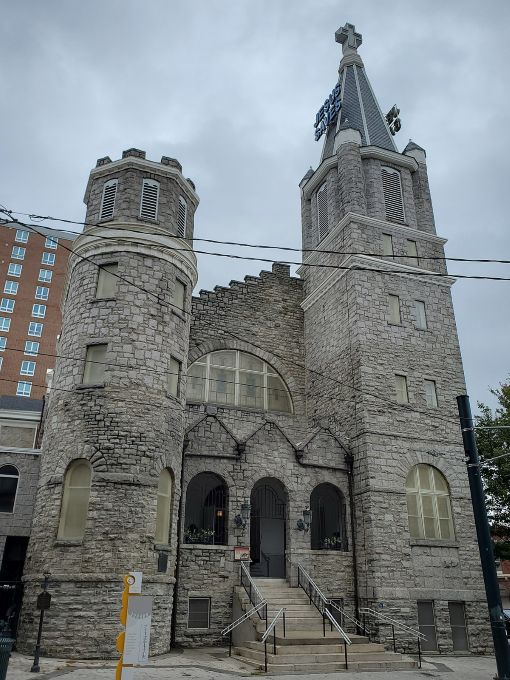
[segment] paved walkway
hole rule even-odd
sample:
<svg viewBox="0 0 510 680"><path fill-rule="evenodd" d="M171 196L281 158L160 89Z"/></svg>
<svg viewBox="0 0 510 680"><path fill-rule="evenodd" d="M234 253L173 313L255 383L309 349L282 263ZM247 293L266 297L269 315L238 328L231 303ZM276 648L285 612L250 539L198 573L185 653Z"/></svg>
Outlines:
<svg viewBox="0 0 510 680"><path fill-rule="evenodd" d="M233 678L260 676L264 674L230 658L225 650L216 648L178 651L151 660L151 665L137 671L136 680L180 680L186 678L193 680L229 680ZM496 671L495 658L474 656L462 657L436 656L425 657L422 669L411 671L373 672L342 672L327 674L310 674L267 676L287 680L372 680L420 680L424 678L435 678L447 680L492 680ZM7 680L49 680L55 678L66 680L114 680L115 664L111 662L80 661L47 659L41 659L41 670L39 674L30 673L32 658L14 653L10 661Z"/></svg>

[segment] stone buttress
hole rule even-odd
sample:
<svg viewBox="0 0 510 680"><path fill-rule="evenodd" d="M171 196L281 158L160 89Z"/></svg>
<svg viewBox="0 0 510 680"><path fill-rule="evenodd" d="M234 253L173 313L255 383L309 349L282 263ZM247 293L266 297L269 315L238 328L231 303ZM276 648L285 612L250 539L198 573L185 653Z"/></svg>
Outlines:
<svg viewBox="0 0 510 680"><path fill-rule="evenodd" d="M159 164L145 159L145 153L131 148L116 162L104 157L91 173L86 192L87 227L74 243L63 300L63 323L54 378L48 404L41 462L41 472L25 575L25 593L19 648L32 651L38 618L34 603L44 573L50 573L51 609L47 612L42 650L54 656L115 657L115 639L121 629L118 618L123 575L132 570L143 572L143 594L154 595L152 654L169 650L173 602L176 532L180 489L183 431L184 376L171 377L177 366L187 364L191 294L197 278L195 254L180 236L193 237L193 216L199 201L192 181L184 178L178 161L164 156ZM61 538L59 530L65 474L71 462L84 458L92 468L89 504L83 537L78 540ZM169 471L173 481L169 538L161 546L155 543L158 478L163 468ZM99 384L87 384L83 378L87 347L96 344L106 345ZM99 265L117 265L114 295L105 298L98 293ZM158 556L166 553L166 566L158 568Z"/></svg>

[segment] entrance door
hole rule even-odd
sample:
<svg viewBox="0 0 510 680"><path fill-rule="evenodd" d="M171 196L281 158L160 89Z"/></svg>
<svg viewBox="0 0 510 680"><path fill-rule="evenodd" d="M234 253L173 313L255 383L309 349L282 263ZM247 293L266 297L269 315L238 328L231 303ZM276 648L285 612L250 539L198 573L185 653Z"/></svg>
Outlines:
<svg viewBox="0 0 510 680"><path fill-rule="evenodd" d="M272 478L266 478L258 481L251 493L251 533L250 537L251 551L251 575L262 577L285 578L286 517L285 491L281 482Z"/></svg>

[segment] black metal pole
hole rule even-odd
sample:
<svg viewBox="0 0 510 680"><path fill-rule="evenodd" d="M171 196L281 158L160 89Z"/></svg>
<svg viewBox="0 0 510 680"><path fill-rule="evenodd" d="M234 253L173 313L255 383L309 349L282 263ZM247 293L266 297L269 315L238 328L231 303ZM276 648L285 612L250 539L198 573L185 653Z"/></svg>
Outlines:
<svg viewBox="0 0 510 680"><path fill-rule="evenodd" d="M392 631L393 647L395 654L396 652L396 647L395 632L395 628L393 624L392 625Z"/></svg>
<svg viewBox="0 0 510 680"><path fill-rule="evenodd" d="M488 606L498 674L498 680L510 680L510 647L507 640L505 625L496 570L493 553L480 469L480 463L476 443L474 426L468 395L457 396L457 401L464 447L476 529L482 569Z"/></svg>
<svg viewBox="0 0 510 680"><path fill-rule="evenodd" d="M41 641L42 631L44 616L44 610L40 610L40 615L38 631L37 639L34 656L34 660L30 672L40 672L40 667L39 663L40 655L40 645Z"/></svg>
<svg viewBox="0 0 510 680"><path fill-rule="evenodd" d="M229 636L229 657L233 656L232 655L232 635L233 631L231 629Z"/></svg>
<svg viewBox="0 0 510 680"><path fill-rule="evenodd" d="M418 652L419 666L420 670L422 666L421 651L421 644L420 637L417 638L418 648Z"/></svg>

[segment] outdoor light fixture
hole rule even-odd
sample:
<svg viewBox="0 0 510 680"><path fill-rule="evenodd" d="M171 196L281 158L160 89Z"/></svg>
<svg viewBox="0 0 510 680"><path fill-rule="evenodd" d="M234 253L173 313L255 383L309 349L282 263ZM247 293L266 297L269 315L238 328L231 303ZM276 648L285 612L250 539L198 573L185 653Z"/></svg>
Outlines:
<svg viewBox="0 0 510 680"><path fill-rule="evenodd" d="M303 517L297 520L297 528L301 531L308 532L311 524L311 516L312 514L310 509L307 507L302 511Z"/></svg>
<svg viewBox="0 0 510 680"><path fill-rule="evenodd" d="M241 506L240 514L237 514L234 518L234 523L236 527L241 528L245 528L248 520L250 518L251 506L246 500Z"/></svg>

